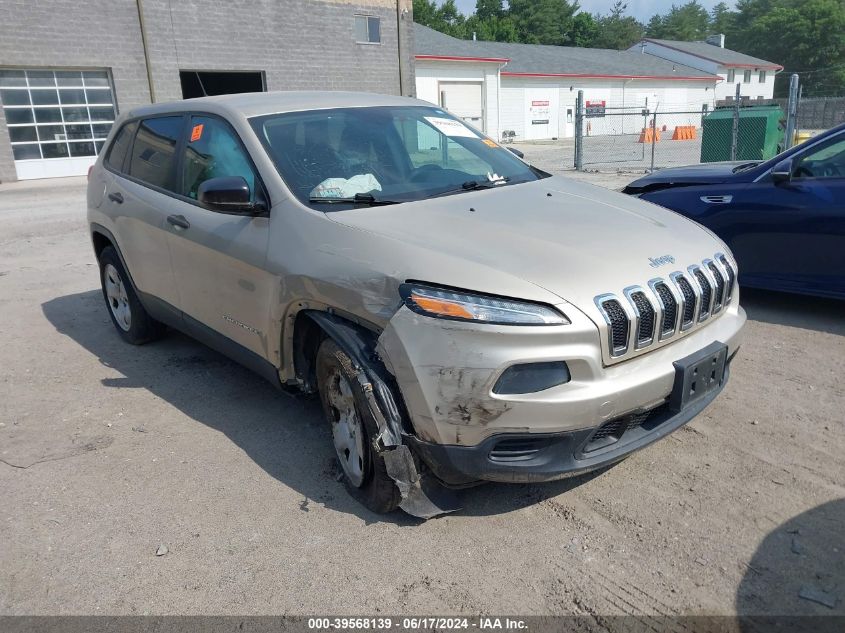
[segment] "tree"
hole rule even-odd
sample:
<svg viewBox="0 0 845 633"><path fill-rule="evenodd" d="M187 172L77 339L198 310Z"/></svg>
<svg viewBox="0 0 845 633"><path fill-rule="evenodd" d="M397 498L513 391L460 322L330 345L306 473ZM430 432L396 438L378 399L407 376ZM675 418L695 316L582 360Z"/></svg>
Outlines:
<svg viewBox="0 0 845 633"><path fill-rule="evenodd" d="M654 38L691 41L704 39L708 34L710 23L710 17L706 9L695 0L691 0L685 4L679 6L675 4L665 16L656 15L650 20L646 30L647 35Z"/></svg>
<svg viewBox="0 0 845 633"><path fill-rule="evenodd" d="M503 17L505 13L503 5L503 0L477 0L475 12L475 17L481 22L485 22L494 19L498 19Z"/></svg>
<svg viewBox="0 0 845 633"><path fill-rule="evenodd" d="M712 9L710 16L710 29L711 33L728 35L734 33L736 13L730 10L728 6L725 2L721 2Z"/></svg>
<svg viewBox="0 0 845 633"><path fill-rule="evenodd" d="M597 38L599 34L599 25L595 19L590 13L584 12L578 12L572 20L571 26L566 35L565 43L569 46L582 47L594 47Z"/></svg>
<svg viewBox="0 0 845 633"><path fill-rule="evenodd" d="M599 48L607 48L619 50L625 50L642 39L646 27L632 16L626 16L627 4L622 0L617 1L607 16L597 16L596 20L598 28L597 35L592 45Z"/></svg>
<svg viewBox="0 0 845 633"><path fill-rule="evenodd" d="M776 86L777 94L786 94L790 74L797 72L802 80L804 96L845 94L845 3L841 0L804 0L797 2L790 0L738 0L733 40L727 40L727 46L745 53L781 64L785 67Z"/></svg>
<svg viewBox="0 0 845 633"><path fill-rule="evenodd" d="M567 0L510 0L508 14L513 20L520 42L538 44L564 45L568 43L568 35L572 30L573 20L578 8L577 2L571 3Z"/></svg>
<svg viewBox="0 0 845 633"><path fill-rule="evenodd" d="M414 21L444 33L460 38L466 37L466 20L457 8L453 0L447 0L440 6L433 0L413 0Z"/></svg>

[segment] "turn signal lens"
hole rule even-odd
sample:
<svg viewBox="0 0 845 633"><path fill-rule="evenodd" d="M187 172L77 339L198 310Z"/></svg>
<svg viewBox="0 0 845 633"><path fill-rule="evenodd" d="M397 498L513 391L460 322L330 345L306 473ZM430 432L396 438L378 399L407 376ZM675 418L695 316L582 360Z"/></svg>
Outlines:
<svg viewBox="0 0 845 633"><path fill-rule="evenodd" d="M400 290L407 307L420 314L433 317L449 319L482 322L490 324L523 325L557 325L568 324L569 320L561 313L552 307L547 305L479 295L415 284L403 284Z"/></svg>

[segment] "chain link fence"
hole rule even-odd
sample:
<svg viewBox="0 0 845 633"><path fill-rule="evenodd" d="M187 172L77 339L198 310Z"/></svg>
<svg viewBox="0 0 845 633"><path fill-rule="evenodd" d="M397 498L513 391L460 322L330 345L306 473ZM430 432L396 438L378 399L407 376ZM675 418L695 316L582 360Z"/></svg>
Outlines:
<svg viewBox="0 0 845 633"><path fill-rule="evenodd" d="M746 98L721 101L715 104L689 103L662 104L645 102L639 105L616 103L597 105L580 99L576 106L574 137L544 141L518 141L518 145L542 168L557 172L575 169L583 171L643 173L669 167L721 161L746 161L765 160L794 145L845 122L845 97L801 97L796 79L792 89L794 104L789 99L751 100Z"/></svg>

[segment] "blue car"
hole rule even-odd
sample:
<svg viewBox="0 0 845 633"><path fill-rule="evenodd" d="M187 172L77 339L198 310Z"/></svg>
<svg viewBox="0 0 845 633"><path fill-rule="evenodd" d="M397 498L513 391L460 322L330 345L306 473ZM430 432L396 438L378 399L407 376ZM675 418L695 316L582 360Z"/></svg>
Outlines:
<svg viewBox="0 0 845 633"><path fill-rule="evenodd" d="M840 125L767 161L714 163L660 170L633 182L622 191L671 209L698 222L713 231L730 247L739 265L740 284L748 287L845 299L845 125Z"/></svg>

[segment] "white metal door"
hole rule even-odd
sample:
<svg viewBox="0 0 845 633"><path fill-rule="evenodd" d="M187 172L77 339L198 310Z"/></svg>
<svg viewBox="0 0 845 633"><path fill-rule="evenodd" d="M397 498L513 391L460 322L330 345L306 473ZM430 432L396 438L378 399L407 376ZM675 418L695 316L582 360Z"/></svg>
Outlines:
<svg viewBox="0 0 845 633"><path fill-rule="evenodd" d="M22 180L26 179L76 175L84 175L96 159L115 118L114 98L107 70L70 70L0 69L0 96L6 121L18 178Z"/></svg>
<svg viewBox="0 0 845 633"><path fill-rule="evenodd" d="M558 90L554 88L526 88L525 93L525 137L530 140L552 139L559 137L558 124Z"/></svg>
<svg viewBox="0 0 845 633"><path fill-rule="evenodd" d="M439 86L440 98L440 106L466 121L479 130L484 131L484 118L482 93L483 87L481 82L441 82Z"/></svg>

